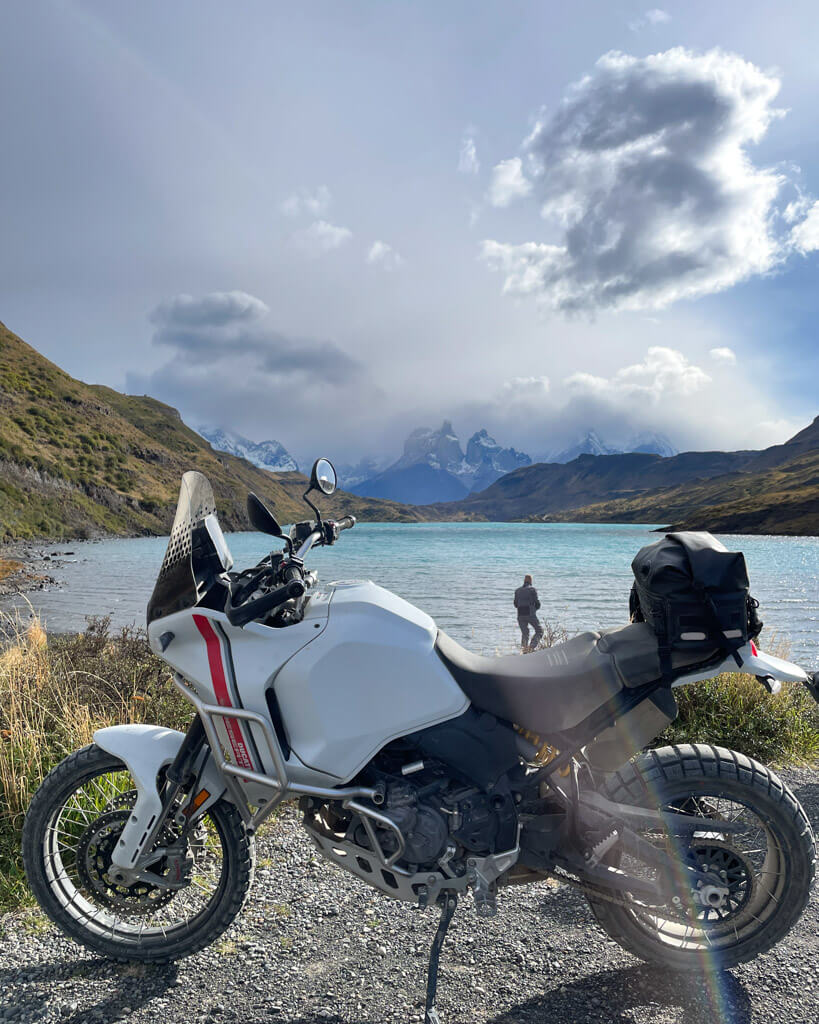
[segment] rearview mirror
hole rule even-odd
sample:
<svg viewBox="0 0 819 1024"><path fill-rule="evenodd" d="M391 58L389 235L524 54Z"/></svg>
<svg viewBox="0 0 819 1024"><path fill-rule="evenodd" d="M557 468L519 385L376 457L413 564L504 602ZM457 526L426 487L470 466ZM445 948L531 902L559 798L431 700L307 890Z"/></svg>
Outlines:
<svg viewBox="0 0 819 1024"><path fill-rule="evenodd" d="M247 498L247 512L250 524L256 531L279 537L283 536L281 527L273 515L255 493L251 492Z"/></svg>
<svg viewBox="0 0 819 1024"><path fill-rule="evenodd" d="M310 489L317 489L321 491L326 495L331 495L335 492L337 485L337 476L336 471L331 462L325 458L319 458L314 464L312 468L310 482Z"/></svg>

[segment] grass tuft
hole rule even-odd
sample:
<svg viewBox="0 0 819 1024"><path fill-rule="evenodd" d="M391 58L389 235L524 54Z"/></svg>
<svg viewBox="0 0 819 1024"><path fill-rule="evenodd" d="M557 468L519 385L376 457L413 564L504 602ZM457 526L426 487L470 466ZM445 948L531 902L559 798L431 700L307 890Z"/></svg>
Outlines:
<svg viewBox="0 0 819 1024"><path fill-rule="evenodd" d="M97 727L132 722L152 722L185 730L193 711L171 684L168 669L149 650L143 632L126 628L111 636L108 619L91 619L84 634L48 638L37 617L30 620L1 616L0 631L4 638L0 648L0 911L30 902L19 854L20 836L26 809L44 776L67 755L90 743Z"/></svg>

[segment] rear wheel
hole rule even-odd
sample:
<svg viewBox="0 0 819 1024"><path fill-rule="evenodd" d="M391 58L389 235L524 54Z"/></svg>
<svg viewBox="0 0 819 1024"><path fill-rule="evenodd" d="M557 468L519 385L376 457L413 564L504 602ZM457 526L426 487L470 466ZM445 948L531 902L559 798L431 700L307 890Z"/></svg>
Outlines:
<svg viewBox="0 0 819 1024"><path fill-rule="evenodd" d="M701 970L704 966L729 967L750 960L774 946L795 925L807 902L815 870L815 843L809 820L790 789L761 764L733 751L705 745L682 745L654 750L612 776L605 795L621 803L662 808L714 819L713 829L694 833L690 840L676 840L672 850L666 837L644 833L646 839L665 847L672 856L703 868L721 880L720 886L676 908L650 908L626 897L623 906L591 895L588 900L599 924L609 936L638 957L679 969ZM740 831L720 832L719 821L731 821L744 826ZM638 867L624 858L618 863L631 874Z"/></svg>
<svg viewBox="0 0 819 1024"><path fill-rule="evenodd" d="M24 826L22 850L25 868L31 889L46 914L70 937L105 957L120 961L167 962L192 954L213 942L232 922L241 909L252 878L254 847L234 806L220 800L200 820L185 844L188 886L171 890L147 879L128 886L114 884L109 875L111 855L136 799L133 781L123 762L92 744L68 757L47 776L33 798ZM158 838L159 846L179 845L179 837L169 830ZM164 867L161 860L153 867L160 878Z"/></svg>

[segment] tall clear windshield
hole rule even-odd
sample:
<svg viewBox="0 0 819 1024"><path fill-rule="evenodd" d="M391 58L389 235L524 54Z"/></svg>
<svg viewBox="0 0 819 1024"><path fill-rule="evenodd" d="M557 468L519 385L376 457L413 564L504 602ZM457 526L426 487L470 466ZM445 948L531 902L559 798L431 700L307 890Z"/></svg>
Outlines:
<svg viewBox="0 0 819 1024"><path fill-rule="evenodd" d="M214 554L223 568L229 568L230 556L218 525L214 494L209 481L200 473L191 470L183 475L178 503L168 545L147 610L148 625L155 620L196 605L201 595L206 569L211 570Z"/></svg>

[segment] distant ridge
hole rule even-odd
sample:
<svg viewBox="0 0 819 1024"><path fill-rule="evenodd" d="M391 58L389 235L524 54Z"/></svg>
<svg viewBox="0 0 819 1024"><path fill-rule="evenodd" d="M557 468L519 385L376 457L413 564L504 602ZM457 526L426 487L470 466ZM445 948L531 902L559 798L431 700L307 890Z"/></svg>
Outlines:
<svg viewBox="0 0 819 1024"><path fill-rule="evenodd" d="M456 503L434 506L428 512L446 519L475 518L506 521L522 519L589 522L658 522L684 529L705 529L719 532L775 533L819 535L819 417L783 445L776 445L762 451L718 452L686 452L667 458L649 454L582 455L568 464L536 464L506 475L487 488Z"/></svg>

